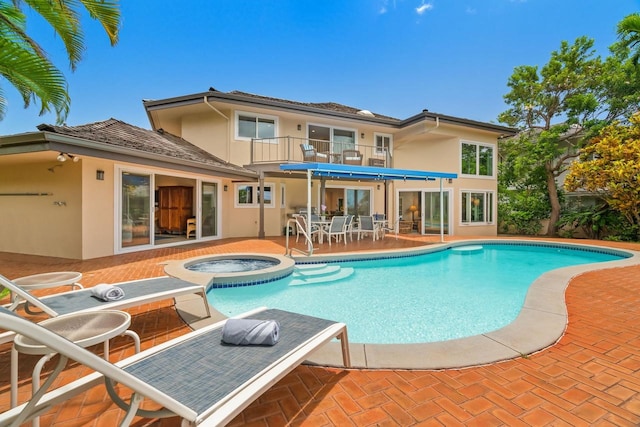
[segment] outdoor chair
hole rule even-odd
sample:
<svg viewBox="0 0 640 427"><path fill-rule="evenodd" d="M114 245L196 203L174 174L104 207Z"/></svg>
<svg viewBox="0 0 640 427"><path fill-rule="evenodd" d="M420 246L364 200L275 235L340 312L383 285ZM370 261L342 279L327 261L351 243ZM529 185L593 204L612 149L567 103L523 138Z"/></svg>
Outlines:
<svg viewBox="0 0 640 427"><path fill-rule="evenodd" d="M322 233L328 237L328 242L331 247L332 238L335 238L337 243L340 239L340 237L344 237L345 246L347 242L346 237L346 228L345 228L347 217L345 216L334 216L331 220L329 227L325 230L321 230L321 234Z"/></svg>
<svg viewBox="0 0 640 427"><path fill-rule="evenodd" d="M299 214L296 218L296 227L297 231L296 236L296 242L298 242L300 233L301 234L306 237L307 233L307 224L305 216ZM321 231L317 225L311 224L310 235L307 237L313 242L313 238L318 236Z"/></svg>
<svg viewBox="0 0 640 427"><path fill-rule="evenodd" d="M7 425L12 422L19 425L80 393L102 384L106 386L109 397L127 413L121 425L128 426L136 415L148 418L180 416L184 425L202 425L214 426L225 425L253 401L301 363L315 350L335 338L340 338L344 367L350 367L347 331L345 324L285 311L260 309L246 314L249 319L276 320L280 326L279 341L274 345L226 345L221 342L225 320L186 334L115 363L111 363L43 327L0 307L0 323L3 327L59 354L57 365L50 376L30 401L0 414L0 425ZM47 392L52 380L67 364L67 360L74 360L93 371L80 379ZM157 410L139 409L144 398L163 406ZM133 392L129 402L124 401L118 394L121 385Z"/></svg>
<svg viewBox="0 0 640 427"><path fill-rule="evenodd" d="M379 233L381 238L384 238L386 233L395 233L395 237L397 241L398 237L400 220L400 218L398 218L394 221L393 226L389 225L389 224L385 226L380 228Z"/></svg>
<svg viewBox="0 0 640 427"><path fill-rule="evenodd" d="M359 222L358 220L359 225L357 230L358 232L358 240L360 240L362 235L370 233L375 241L377 237L377 229L374 223L373 216L359 216Z"/></svg>
<svg viewBox="0 0 640 427"><path fill-rule="evenodd" d="M354 215L347 215L347 218L345 224L345 239L347 234L350 238L350 241L353 241L353 225Z"/></svg>
<svg viewBox="0 0 640 427"><path fill-rule="evenodd" d="M202 298L205 310L205 317L211 316L210 307L207 300L205 287L171 277L160 277L113 284L124 291L124 298L114 301L104 301L93 296L91 288L76 290L40 297L36 297L23 289L4 276L0 275L0 286L8 289L14 295L14 302L5 307L13 312L18 306L24 306L25 312L32 314L39 314L43 312L52 318L65 314L109 309L114 310L119 310L185 295L196 294ZM13 333L0 333L0 343L10 342L13 338ZM40 311L32 311L34 307Z"/></svg>
<svg viewBox="0 0 640 427"><path fill-rule="evenodd" d="M329 159L328 155L324 153L318 153L315 147L309 144L300 144L301 149L303 153L303 161L305 162L324 163L328 163Z"/></svg>
<svg viewBox="0 0 640 427"><path fill-rule="evenodd" d="M362 165L363 157L361 153L357 150L343 150L342 155L343 164L352 165Z"/></svg>

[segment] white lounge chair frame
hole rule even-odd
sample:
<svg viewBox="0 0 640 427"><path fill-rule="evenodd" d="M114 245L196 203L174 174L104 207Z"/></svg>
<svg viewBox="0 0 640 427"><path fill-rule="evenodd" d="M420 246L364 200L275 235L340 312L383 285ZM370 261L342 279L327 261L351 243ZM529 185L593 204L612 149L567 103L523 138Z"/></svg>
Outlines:
<svg viewBox="0 0 640 427"><path fill-rule="evenodd" d="M80 379L45 394L44 390L52 383L48 379L31 401L0 414L0 425L19 425L77 394L100 384L105 380L109 394L119 406L125 407L127 413L121 425L128 426L136 415L147 417L181 416L183 426L217 426L227 424L248 405L301 363L315 350L334 338L341 340L344 367L350 367L350 360L346 324L278 310L259 309L241 316L277 320L281 323L280 342L273 346L224 346L220 341L222 321L184 335L113 364L36 324L20 317L4 308L0 308L0 326L37 341L62 355L54 371L61 371L69 358L97 371ZM204 367L214 367L225 361L239 367L246 379L226 378L231 384L217 376L205 387L188 380L188 372L202 376ZM176 356L187 355L204 342L214 348L203 349L197 363L180 363ZM134 391L129 403L119 400L112 385L114 381ZM145 397L165 407L158 411L145 411L138 408ZM219 385L232 389L220 398L215 396L215 387ZM161 366L171 366L160 371L163 375L156 375ZM201 410L193 410L194 406L207 407ZM244 359L237 355L248 354ZM204 380L200 376L196 382Z"/></svg>
<svg viewBox="0 0 640 427"><path fill-rule="evenodd" d="M201 297L204 305L205 317L211 317L210 307L207 300L205 287L167 276L126 282L114 283L124 290L125 297L119 300L106 302L93 297L91 288L80 289L41 297L36 297L23 289L4 276L0 275L0 286L9 289L16 297L15 301L7 307L11 312L23 304L28 314L33 306L51 317L55 317L64 314L110 309L119 310L185 295L195 294ZM9 332L0 333L0 344L13 340L13 334Z"/></svg>

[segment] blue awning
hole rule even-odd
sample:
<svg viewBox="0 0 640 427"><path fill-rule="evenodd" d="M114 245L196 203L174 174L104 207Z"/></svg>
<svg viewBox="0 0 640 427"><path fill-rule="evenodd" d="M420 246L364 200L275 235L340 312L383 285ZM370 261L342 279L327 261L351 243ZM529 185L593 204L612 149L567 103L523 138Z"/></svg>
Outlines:
<svg viewBox="0 0 640 427"><path fill-rule="evenodd" d="M438 178L451 179L457 178L457 173L436 172L387 168L381 167L360 166L328 163L297 163L295 164L281 164L279 169L286 171L311 172L314 176L332 178L364 179L371 180L413 180L432 181Z"/></svg>

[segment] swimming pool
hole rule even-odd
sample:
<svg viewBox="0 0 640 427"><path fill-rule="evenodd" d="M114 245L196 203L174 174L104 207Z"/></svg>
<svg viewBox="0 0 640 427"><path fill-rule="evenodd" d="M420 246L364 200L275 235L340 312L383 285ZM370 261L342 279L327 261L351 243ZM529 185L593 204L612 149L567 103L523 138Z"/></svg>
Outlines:
<svg viewBox="0 0 640 427"><path fill-rule="evenodd" d="M581 250L559 245L508 244L482 244L482 251L457 252L450 249L416 256L360 261L339 262L341 268L354 268L354 275L336 282L298 286L290 286L294 278L290 277L259 285L218 289L213 288L208 291L209 302L221 313L231 316L259 306L274 307L344 322L348 325L351 342L386 344L421 343L449 340L481 334L501 328L512 322L519 314L529 287L536 278L547 271L562 267L623 259L620 254L603 250Z"/></svg>

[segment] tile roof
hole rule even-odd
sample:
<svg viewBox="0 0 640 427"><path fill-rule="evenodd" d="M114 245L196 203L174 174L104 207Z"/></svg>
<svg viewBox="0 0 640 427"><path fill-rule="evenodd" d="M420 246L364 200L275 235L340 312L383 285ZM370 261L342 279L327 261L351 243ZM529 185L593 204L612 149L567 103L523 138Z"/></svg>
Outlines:
<svg viewBox="0 0 640 427"><path fill-rule="evenodd" d="M333 102L315 103L308 103L276 98L253 94L236 90L227 93L234 95L237 95L270 101L283 103L300 106L308 107L337 112L357 115L367 117L367 116L390 120L399 121L399 119L375 113L372 113L366 110L356 108ZM210 88L210 91L219 92L213 88Z"/></svg>
<svg viewBox="0 0 640 427"><path fill-rule="evenodd" d="M76 126L61 126L46 124L38 125L38 130L69 136L100 143L139 151L145 153L150 153L171 158L189 161L216 168L224 168L230 172L251 173L248 169L227 162L213 155L183 139L162 130L154 131L137 127L113 118L107 120Z"/></svg>

